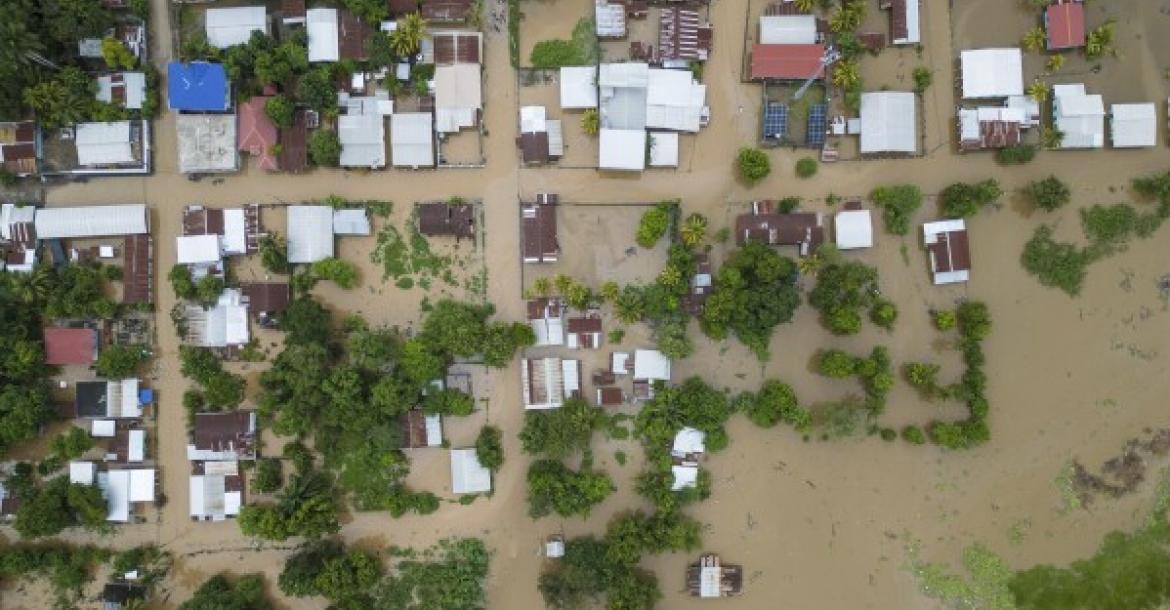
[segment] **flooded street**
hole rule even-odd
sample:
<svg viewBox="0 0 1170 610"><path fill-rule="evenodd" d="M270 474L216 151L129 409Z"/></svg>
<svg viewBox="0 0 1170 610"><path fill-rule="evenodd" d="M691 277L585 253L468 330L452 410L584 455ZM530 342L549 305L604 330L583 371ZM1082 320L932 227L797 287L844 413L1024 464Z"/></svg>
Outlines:
<svg viewBox="0 0 1170 610"><path fill-rule="evenodd" d="M697 136L689 168L624 176L583 169L520 169L516 151L517 89L504 34L488 28L485 67L490 93L486 107L485 169L356 173L316 170L306 175L268 175L256 170L193 183L176 171L174 116L166 115L155 130L155 174L146 178L96 179L49 190L49 206L146 202L152 208L159 320L157 378L149 380L160 396L159 459L166 502L160 523L119 527L112 537L70 536L112 546L160 543L178 558L163 592L174 607L208 576L220 571L266 573L272 596L288 545L251 544L233 523L194 523L188 518L186 442L177 338L166 315L176 301L165 276L173 263L183 205L284 204L329 196L395 201L394 222L403 222L414 202L458 196L483 199L486 219L487 296L503 319L523 319L518 201L541 192L559 193L562 201L584 204L648 202L680 196L684 214L697 211L711 218L711 234L732 221L734 205L756 198L804 197L806 209L831 212L822 202L826 195L864 196L876 185L910 182L933 194L952 182L996 177L1004 188L1003 206L970 219L972 280L957 289L931 286L918 232L901 241L880 231L875 249L845 255L878 267L883 292L899 306L900 318L893 334L867 326L862 334L846 338L828 335L808 306L774 334L771 361L762 366L738 342L710 343L691 325L698 352L675 367L675 381L699 374L719 388L754 389L771 377L791 383L805 405L862 392L852 380L829 380L811 372L810 359L819 348L837 347L858 355L885 344L895 363L927 359L944 364L944 376L957 376L959 353L935 350L939 338L926 313L968 297L988 303L995 329L985 344L992 441L977 449L959 453L870 437L833 442L805 441L789 428L759 429L737 415L728 427L732 445L703 464L714 475L713 495L686 511L706 525L703 547L745 567L745 594L717 605L728 608L782 607L792 610L934 608L905 569L905 535L923 541L923 559L955 563L963 546L981 541L1017 568L1041 562L1065 563L1089 555L1111 529L1131 529L1145 518L1152 482L1121 500L1099 499L1087 509L1063 513L1055 477L1074 458L1094 469L1146 429L1170 426L1165 404L1170 352L1170 308L1157 283L1170 272L1170 228L1092 266L1078 299L1039 285L1018 263L1023 244L1041 222L1056 222L1061 239L1079 239L1078 207L1127 200L1129 178L1170 168L1166 146L1138 151L1042 152L1027 166L1000 167L991 154L960 156L951 151L954 107L951 19L944 2L924 1L924 42L935 85L925 94L926 155L919 159L826 163L812 180L797 180L792 167L805 151L773 150L771 177L750 189L734 179L734 152L758 138L759 86L740 83L742 29L747 0L718 0L710 8L716 44L705 71L712 122ZM598 464L612 475L620 488L586 520L529 519L525 502L527 462L516 436L524 419L516 364L495 374L487 420L505 430L506 462L495 478L495 496L468 505L446 504L435 514L392 519L387 513L353 513L341 531L345 540L371 548L427 545L450 535L481 536L494 551L488 588L491 609L534 610L544 607L536 588L542 538L551 533L600 534L614 513L645 506L632 487L642 453L633 441L594 441ZM1124 59L1105 62L1118 91L1101 90L1112 101L1165 100L1170 59L1165 2L1129 0L1143 15L1118 24ZM422 293L384 284L368 253L341 240L340 253L362 267L363 283L347 296L323 286L317 292L338 311L358 311L378 323L405 324L415 319ZM961 407L926 404L899 378L881 423L894 427L962 413ZM684 592L684 568L695 556L669 553L643 561L660 579L664 608L699 608ZM1073 188L1073 204L1053 214L1031 211L1014 190L1053 173ZM6 590L0 594L3 608L38 608L38 601ZM280 608L320 608L322 600L281 599ZM976 17L969 1L956 1L956 25ZM929 201L914 218L914 228L937 214ZM633 224L608 239L633 246ZM162 0L155 1L156 32L166 32ZM282 214L264 217L268 228L284 233ZM1008 531L1027 522L1022 542L1012 543ZM434 490L448 485L444 468L435 468ZM1013 35L962 44L1009 44ZM611 458L619 448L632 458L622 467ZM1020 23L1018 12L988 18ZM502 13L505 6L490 1L487 11ZM167 60L165 48L155 50L160 65ZM721 262L725 247L715 246L714 259ZM1152 462L1148 479L1163 465Z"/></svg>

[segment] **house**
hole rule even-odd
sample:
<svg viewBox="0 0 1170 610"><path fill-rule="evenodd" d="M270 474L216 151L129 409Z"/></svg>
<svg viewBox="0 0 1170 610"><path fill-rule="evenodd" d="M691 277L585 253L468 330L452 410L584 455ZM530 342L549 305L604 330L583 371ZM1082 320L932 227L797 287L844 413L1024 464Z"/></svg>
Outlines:
<svg viewBox="0 0 1170 610"><path fill-rule="evenodd" d="M39 208L36 213L34 225L37 237L43 240L91 238L149 234L148 214L145 205L137 204L95 206Z"/></svg>
<svg viewBox="0 0 1170 610"><path fill-rule="evenodd" d="M549 203L523 204L521 208L521 223L523 242L523 262L528 263L550 263L557 262L559 255L559 246L557 236L557 225L555 201L554 195Z"/></svg>
<svg viewBox="0 0 1170 610"><path fill-rule="evenodd" d="M711 49L713 31L711 25L701 19L699 13L693 9L681 7L665 7L660 10L659 33L659 57L663 60L706 61Z"/></svg>
<svg viewBox="0 0 1170 610"><path fill-rule="evenodd" d="M1157 113L1154 103L1139 103L1137 104L1112 104L1110 113L1111 141L1113 147L1121 148L1154 147L1157 143Z"/></svg>
<svg viewBox="0 0 1170 610"><path fill-rule="evenodd" d="M45 350L45 363L52 366L73 365L91 365L97 360L99 347L99 337L96 330L89 328L76 328L46 327L43 331L43 335Z"/></svg>
<svg viewBox="0 0 1170 610"><path fill-rule="evenodd" d="M102 596L103 610L119 610L133 600L146 600L147 590L145 586L123 582L115 582L113 583L107 583L103 588Z"/></svg>
<svg viewBox="0 0 1170 610"><path fill-rule="evenodd" d="M373 232L369 217L365 208L344 208L333 210L332 227L334 236L368 236Z"/></svg>
<svg viewBox="0 0 1170 610"><path fill-rule="evenodd" d="M146 454L146 434L145 430L134 428L116 428L113 437L109 444L106 459L107 463L131 464L144 462Z"/></svg>
<svg viewBox="0 0 1170 610"><path fill-rule="evenodd" d="M907 45L916 45L921 43L920 6L920 0L879 0L879 9L890 10L890 43L896 46Z"/></svg>
<svg viewBox="0 0 1170 610"><path fill-rule="evenodd" d="M243 300L239 289L225 289L219 296L214 306L206 309L200 304L189 304L185 306L187 326L185 340L189 344L201 347L218 348L240 346L246 345L250 339L248 321L248 306Z"/></svg>
<svg viewBox="0 0 1170 610"><path fill-rule="evenodd" d="M562 109L589 109L598 107L598 99L597 70L596 66L569 66L560 68L560 105Z"/></svg>
<svg viewBox="0 0 1170 610"><path fill-rule="evenodd" d="M391 115L391 159L393 166L417 169L421 167L434 167L436 163L434 149L433 119L431 112L399 112Z"/></svg>
<svg viewBox="0 0 1170 610"><path fill-rule="evenodd" d="M210 235L220 237L221 255L228 256L254 253L258 251L261 230L259 219L259 205L252 204L241 208L209 208L199 205L191 205L184 208L182 219L182 236L203 236Z"/></svg>
<svg viewBox="0 0 1170 610"><path fill-rule="evenodd" d="M599 313L593 312L586 316L569 318L567 322L568 334L566 344L570 349L598 349L602 343L602 323Z"/></svg>
<svg viewBox="0 0 1170 610"><path fill-rule="evenodd" d="M172 62L168 64L168 101L170 109L181 112L224 112L230 109L230 91L224 65L198 61L188 63Z"/></svg>
<svg viewBox="0 0 1170 610"><path fill-rule="evenodd" d="M1023 117L1021 128L1028 128L1040 125L1040 103L1032 95L1019 95L1017 96L1009 96L1004 103L1004 107L1017 110L1022 113Z"/></svg>
<svg viewBox="0 0 1170 610"><path fill-rule="evenodd" d="M657 350L638 349L633 353L633 369L632 378L636 381L646 381L650 382L659 381L669 382L671 377L671 362L663 353Z"/></svg>
<svg viewBox="0 0 1170 610"><path fill-rule="evenodd" d="M306 11L305 16L308 50L308 61L313 62L337 62L340 58L338 9L332 8L313 8Z"/></svg>
<svg viewBox="0 0 1170 610"><path fill-rule="evenodd" d="M1047 49L1051 51L1058 50L1085 47L1086 37L1084 9L1082 0L1057 0L1045 9L1045 23L1047 35Z"/></svg>
<svg viewBox="0 0 1170 610"><path fill-rule="evenodd" d="M479 115L482 108L482 86L481 69L479 63L455 63L450 65L437 65L434 74L434 86L435 130L439 133L456 133L462 129L474 127L479 121Z"/></svg>
<svg viewBox="0 0 1170 610"><path fill-rule="evenodd" d="M3 168L9 172L22 177L32 175L37 172L37 162L40 156L40 148L37 128L35 123L31 121L21 122L0 122L0 162Z"/></svg>
<svg viewBox="0 0 1170 610"><path fill-rule="evenodd" d="M820 42L817 30L816 17L810 14L789 14L775 15L765 14L760 17L758 43L764 45L811 45Z"/></svg>
<svg viewBox="0 0 1170 610"><path fill-rule="evenodd" d="M192 274L197 280L209 274L217 275L222 273L222 264L223 253L221 249L221 237L215 234L176 236L176 263L192 267Z"/></svg>
<svg viewBox="0 0 1170 610"><path fill-rule="evenodd" d="M998 149L1018 145L1021 141L1022 130L1027 126L1025 109L1020 107L995 107L982 106L975 108L959 108L959 147L961 151L989 149Z"/></svg>
<svg viewBox="0 0 1170 610"><path fill-rule="evenodd" d="M422 16L430 23L442 22L461 22L467 19L474 9L474 0L426 0L422 3ZM403 0L390 0L391 3L399 3ZM412 9L406 12L413 12L417 9Z"/></svg>
<svg viewBox="0 0 1170 610"><path fill-rule="evenodd" d="M758 241L771 245L793 245L798 247L799 253L803 256L814 251L826 240L821 213L793 213L783 214L774 212L774 202L765 200L752 202L752 212L736 216L736 244L742 245L750 241Z"/></svg>
<svg viewBox="0 0 1170 610"><path fill-rule="evenodd" d="M225 49L229 47L248 43L253 32L260 32L267 35L269 30L265 6L244 6L228 8L210 8L205 11L205 32L208 43L219 49Z"/></svg>
<svg viewBox="0 0 1170 610"><path fill-rule="evenodd" d="M1062 134L1060 149L1103 148L1105 138L1105 112L1102 95L1096 94L1086 94L1085 84L1058 84L1053 86L1053 127Z"/></svg>
<svg viewBox="0 0 1170 610"><path fill-rule="evenodd" d="M847 210L836 213L834 220L836 243L838 249L843 250L873 247L873 229L871 211L863 209Z"/></svg>
<svg viewBox="0 0 1170 610"><path fill-rule="evenodd" d="M521 365L522 387L525 409L546 409L559 408L567 398L579 397L581 386L580 361L550 357L535 359L522 359Z"/></svg>
<svg viewBox="0 0 1170 610"><path fill-rule="evenodd" d="M928 252L934 284L938 285L965 282L969 279L970 267L970 256L967 233L963 219L953 219L950 220L930 222L923 225L924 242Z"/></svg>
<svg viewBox="0 0 1170 610"><path fill-rule="evenodd" d="M125 236L123 245L122 286L122 302L126 304L147 304L153 302L153 238L149 234Z"/></svg>
<svg viewBox="0 0 1170 610"><path fill-rule="evenodd" d="M707 598L716 598L742 595L743 583L743 570L741 565L723 565L718 555L711 554L704 554L697 563L687 566L687 589L692 597Z"/></svg>
<svg viewBox="0 0 1170 610"><path fill-rule="evenodd" d="M270 97L262 96L255 96L240 105L238 112L239 122L237 131L239 152L246 153L254 158L258 168L267 171L276 171L280 168L274 149L278 142L278 130L267 114L265 108Z"/></svg>
<svg viewBox="0 0 1170 610"><path fill-rule="evenodd" d="M76 382L75 409L77 417L91 419L109 419L138 418L142 417L142 403L140 399L138 379L125 379L121 380L101 380Z"/></svg>
<svg viewBox="0 0 1170 610"><path fill-rule="evenodd" d="M239 473L238 461L207 461L196 464L195 473L189 477L189 514L193 520L222 521L227 518L237 516L243 503L243 490L244 478Z"/></svg>
<svg viewBox="0 0 1170 610"><path fill-rule="evenodd" d="M114 470L98 473L97 483L107 500L107 521L129 523L132 504L154 502L156 498L155 479L155 469L134 469L132 470Z"/></svg>
<svg viewBox="0 0 1170 610"><path fill-rule="evenodd" d="M293 114L293 124L289 127L279 129L279 135L280 151L278 155L278 165L282 171L293 173L299 173L305 171L308 167L307 128L307 114L304 108L296 108Z"/></svg>
<svg viewBox="0 0 1170 610"><path fill-rule="evenodd" d="M98 86L96 97L99 101L115 105L130 110L141 110L147 95L145 72L114 72L114 73L98 76L96 79Z"/></svg>
<svg viewBox="0 0 1170 610"><path fill-rule="evenodd" d="M74 140L77 156L77 165L81 167L116 167L130 165L140 165L142 161L140 144L136 155L134 148L140 141L133 132L132 121L123 121L99 123L79 123L74 126Z"/></svg>
<svg viewBox="0 0 1170 610"><path fill-rule="evenodd" d="M535 336L535 346L565 345L564 315L566 311L560 298L539 298L527 301L527 318Z"/></svg>
<svg viewBox="0 0 1170 610"><path fill-rule="evenodd" d="M671 450L672 466L672 491L697 487L699 470L698 463L705 451L705 433L697 429L689 427L683 427L674 437Z"/></svg>
<svg viewBox="0 0 1170 610"><path fill-rule="evenodd" d="M192 430L192 441L187 446L187 459L191 461L223 461L254 460L256 456L257 419L255 411L236 411L232 412L196 413Z"/></svg>
<svg viewBox="0 0 1170 610"><path fill-rule="evenodd" d="M916 101L914 92L881 91L862 93L860 115L861 120L860 149L861 154L889 153L914 154L918 149Z"/></svg>
<svg viewBox="0 0 1170 610"><path fill-rule="evenodd" d="M475 448L466 449L451 449L451 463L452 493L459 494L486 493L491 491L492 485L491 472L479 462Z"/></svg>
<svg viewBox="0 0 1170 610"><path fill-rule="evenodd" d="M644 129L611 129L601 128L599 142L600 141L599 168L603 170L628 171L644 171L646 161L647 133Z"/></svg>
<svg viewBox="0 0 1170 610"><path fill-rule="evenodd" d="M289 262L294 264L311 263L333 257L334 253L334 238L332 221L333 211L329 206L313 206L295 205L288 207L287 242L287 257Z"/></svg>
<svg viewBox="0 0 1170 610"><path fill-rule="evenodd" d="M595 0L595 13L596 33L599 39L624 39L627 33L626 20L626 8L624 4L619 2L610 2L606 0Z"/></svg>
<svg viewBox="0 0 1170 610"><path fill-rule="evenodd" d="M752 49L750 65L750 78L754 80L804 80L812 78L819 79L824 78L825 66L823 61L825 50L824 44L755 44Z"/></svg>
<svg viewBox="0 0 1170 610"><path fill-rule="evenodd" d="M564 154L564 145L561 121L547 119L544 106L523 106L520 110L520 134L517 139L517 144L521 151L523 163L527 165L540 165L546 163L551 159L559 159Z"/></svg>
<svg viewBox="0 0 1170 610"><path fill-rule="evenodd" d="M703 306L713 287L712 268L709 255L704 252L699 252L694 256L695 266L695 272L690 279L690 291L682 298L684 308L697 317L702 313Z"/></svg>
<svg viewBox="0 0 1170 610"><path fill-rule="evenodd" d="M340 166L345 167L353 167L379 169L386 166L385 123L384 114L370 104L360 104L366 110L359 113L346 113L337 117L338 134L341 145Z"/></svg>
<svg viewBox="0 0 1170 610"><path fill-rule="evenodd" d="M287 26L303 26L306 21L306 0L282 0L281 5L281 9L282 23Z"/></svg>
<svg viewBox="0 0 1170 610"><path fill-rule="evenodd" d="M237 146L237 117L233 114L180 114L175 117L177 136L179 169L180 173L222 173L239 171L239 160Z"/></svg>
<svg viewBox="0 0 1170 610"><path fill-rule="evenodd" d="M289 284L282 282L241 282L240 287L243 298L243 302L247 304L250 314L262 322L272 317L278 316L286 310L291 300L291 292Z"/></svg>
<svg viewBox="0 0 1170 610"><path fill-rule="evenodd" d="M475 238L475 210L471 204L463 203L436 202L417 203L416 210L419 232L427 237L438 236L447 236Z"/></svg>
<svg viewBox="0 0 1170 610"><path fill-rule="evenodd" d="M441 416L437 414L428 414L419 409L409 409L402 415L400 424L403 431L403 448L408 449L437 447L442 446L443 441L442 434Z"/></svg>
<svg viewBox="0 0 1170 610"><path fill-rule="evenodd" d="M963 99L1003 98L1013 96L1023 95L1022 54L1020 48L993 48L989 49L965 50L960 53L962 92Z"/></svg>
<svg viewBox="0 0 1170 610"><path fill-rule="evenodd" d="M20 205L7 203L0 205L0 258L0 270L7 270L13 272L32 272L37 260L38 240L35 231L35 220L36 208L30 205Z"/></svg>
<svg viewBox="0 0 1170 610"><path fill-rule="evenodd" d="M619 406L625 403L626 398L624 393L619 387L598 387L596 391L597 393L597 402L598 406Z"/></svg>
<svg viewBox="0 0 1170 610"><path fill-rule="evenodd" d="M679 134L672 132L648 132L649 146L649 167L678 167L679 161Z"/></svg>
<svg viewBox="0 0 1170 610"><path fill-rule="evenodd" d="M433 61L437 66L447 66L461 64L480 64L483 52L483 36L481 32L469 31L445 30L433 32L431 36Z"/></svg>
<svg viewBox="0 0 1170 610"><path fill-rule="evenodd" d="M697 133L705 123L710 111L706 106L706 86L697 82L690 70L681 70L650 68L648 74L646 101L645 128Z"/></svg>

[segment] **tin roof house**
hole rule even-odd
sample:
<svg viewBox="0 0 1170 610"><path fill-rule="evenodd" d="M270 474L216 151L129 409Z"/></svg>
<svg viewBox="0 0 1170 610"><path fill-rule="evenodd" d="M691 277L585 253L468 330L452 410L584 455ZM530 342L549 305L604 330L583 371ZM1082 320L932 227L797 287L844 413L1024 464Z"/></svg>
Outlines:
<svg viewBox="0 0 1170 610"><path fill-rule="evenodd" d="M521 208L521 217L523 244L522 256L525 263L550 263L557 262L559 255L559 246L557 238L557 224L555 203L543 203L539 202L535 204L524 204ZM544 200L555 202L555 195L553 199Z"/></svg>
<svg viewBox="0 0 1170 610"><path fill-rule="evenodd" d="M967 282L969 278L971 265L967 231L963 219L953 219L926 223L923 226L924 242L928 253L934 285L938 285Z"/></svg>
<svg viewBox="0 0 1170 610"><path fill-rule="evenodd" d="M1023 83L1022 54L1020 48L990 48L961 51L960 57L962 88L962 98L969 99L1003 98L1022 95L1024 91Z"/></svg>

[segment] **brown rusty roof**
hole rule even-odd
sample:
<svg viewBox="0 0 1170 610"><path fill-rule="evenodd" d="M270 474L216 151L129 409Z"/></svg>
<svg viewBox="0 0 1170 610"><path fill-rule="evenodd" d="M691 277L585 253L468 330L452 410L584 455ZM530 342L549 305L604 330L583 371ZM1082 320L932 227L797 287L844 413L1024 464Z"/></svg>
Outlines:
<svg viewBox="0 0 1170 610"><path fill-rule="evenodd" d="M86 328L71 328L47 327L42 330L45 349L45 363L50 365L91 364L95 361L98 351L98 334L94 329Z"/></svg>
<svg viewBox="0 0 1170 610"><path fill-rule="evenodd" d="M340 47L339 52L341 58L348 59L365 60L368 55L368 42L372 32L370 27L350 11L342 9L340 13L338 37Z"/></svg>
<svg viewBox="0 0 1170 610"><path fill-rule="evenodd" d="M429 202L417 204L417 210L420 234L431 236L475 237L474 207L469 204L453 204L445 202Z"/></svg>
<svg viewBox="0 0 1170 610"><path fill-rule="evenodd" d="M197 206L189 206L184 209L182 221L183 225L183 235L187 236L206 235L222 235L224 231L224 215L222 209Z"/></svg>
<svg viewBox="0 0 1170 610"><path fill-rule="evenodd" d="M741 245L749 241L758 241L771 245L787 245L818 244L823 242L824 234L819 215L815 213L800 213L782 214L766 212L757 214L753 213L739 215L736 219L736 242Z"/></svg>
<svg viewBox="0 0 1170 610"><path fill-rule="evenodd" d="M426 416L422 410L416 409L410 409L403 414L400 419L400 423L402 430L402 448L423 448L427 447Z"/></svg>
<svg viewBox="0 0 1170 610"><path fill-rule="evenodd" d="M621 389L617 387L603 387L598 389L598 401L600 406L612 406L621 405L624 401L624 395Z"/></svg>
<svg viewBox="0 0 1170 610"><path fill-rule="evenodd" d="M602 320L598 317L577 317L567 319L567 328L569 333L598 333L602 331Z"/></svg>
<svg viewBox="0 0 1170 610"><path fill-rule="evenodd" d="M547 205L527 205L522 208L523 248L523 255L525 259L535 262L555 261L559 252L555 206Z"/></svg>
<svg viewBox="0 0 1170 610"><path fill-rule="evenodd" d="M283 18L291 18L300 17L302 18L306 16L306 5L305 0L282 0L281 5L281 10Z"/></svg>
<svg viewBox="0 0 1170 610"><path fill-rule="evenodd" d="M153 303L153 298L152 286L153 282L152 263L153 243L151 235L132 235L125 238L123 250L123 293L122 302L128 304Z"/></svg>
<svg viewBox="0 0 1170 610"><path fill-rule="evenodd" d="M525 164L543 164L548 162L549 158L549 135L547 131L533 132L523 133L517 137L517 143L522 152L522 159Z"/></svg>
<svg viewBox="0 0 1170 610"><path fill-rule="evenodd" d="M261 313L279 313L286 310L291 299L290 287L287 283L277 282L241 282L240 288L249 305L249 309L253 316L257 316Z"/></svg>
<svg viewBox="0 0 1170 610"><path fill-rule="evenodd" d="M292 173L299 173L308 168L306 114L304 109L297 109L294 114L292 127L280 129L279 140L281 149L278 161L281 170Z"/></svg>
<svg viewBox="0 0 1170 610"><path fill-rule="evenodd" d="M234 451L242 457L254 457L255 432L251 426L253 411L237 411L218 413L196 413L193 434L196 450L223 452Z"/></svg>
<svg viewBox="0 0 1170 610"><path fill-rule="evenodd" d="M422 0L422 15L429 21L453 22L465 20L470 14L474 4L473 0L444 0L438 1Z"/></svg>
<svg viewBox="0 0 1170 610"><path fill-rule="evenodd" d="M526 302L527 316L528 320L535 320L560 317L562 313L562 305L560 299L556 298L542 297L543 298L531 299Z"/></svg>
<svg viewBox="0 0 1170 610"><path fill-rule="evenodd" d="M948 232L939 234L937 242L927 246L933 256L937 272L966 271L971 270L968 237L966 230Z"/></svg>
<svg viewBox="0 0 1170 610"><path fill-rule="evenodd" d="M433 35L434 58L436 65L448 65L458 63L473 63L477 64L481 62L480 52L482 36L479 32L444 32Z"/></svg>
<svg viewBox="0 0 1170 610"><path fill-rule="evenodd" d="M387 6L389 13L392 17L399 16L419 11L419 4L418 0L387 0Z"/></svg>
<svg viewBox="0 0 1170 610"><path fill-rule="evenodd" d="M979 138L963 140L959 144L962 150L994 149L1003 148L1019 144L1021 140L1020 123L1013 121L979 121Z"/></svg>

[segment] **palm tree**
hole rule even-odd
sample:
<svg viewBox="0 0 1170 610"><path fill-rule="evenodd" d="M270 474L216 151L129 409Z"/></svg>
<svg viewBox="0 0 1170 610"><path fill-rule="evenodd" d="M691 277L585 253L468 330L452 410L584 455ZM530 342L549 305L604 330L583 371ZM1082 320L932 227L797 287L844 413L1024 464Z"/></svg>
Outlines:
<svg viewBox="0 0 1170 610"><path fill-rule="evenodd" d="M586 135L595 136L599 133L600 127L600 121L598 112L594 109L588 109L583 114L581 120L581 126Z"/></svg>
<svg viewBox="0 0 1170 610"><path fill-rule="evenodd" d="M559 274L555 276L554 283L558 294L563 296L568 294L572 289L576 282L572 277L565 274Z"/></svg>
<svg viewBox="0 0 1170 610"><path fill-rule="evenodd" d="M603 301L613 304L616 301L620 293L620 287L615 281L608 281L603 283L600 289L600 295Z"/></svg>
<svg viewBox="0 0 1170 610"><path fill-rule="evenodd" d="M668 288L678 288L682 283L683 279L681 271L676 267L669 265L662 270L657 279L660 284Z"/></svg>
<svg viewBox="0 0 1170 610"><path fill-rule="evenodd" d="M418 12L409 14L397 21L397 28L391 33L391 48L400 57L406 57L414 54L419 48L426 33L426 23Z"/></svg>
<svg viewBox="0 0 1170 610"><path fill-rule="evenodd" d="M532 292L536 295L542 297L547 297L552 291L552 283L550 279L546 277L540 277L533 281Z"/></svg>
<svg viewBox="0 0 1170 610"><path fill-rule="evenodd" d="M860 81L858 60L850 59L842 59L837 62L833 68L833 74L832 78L834 85L844 89L848 89Z"/></svg>
<svg viewBox="0 0 1170 610"><path fill-rule="evenodd" d="M817 0L795 0L795 6L797 10L803 13L811 13L814 9L817 3Z"/></svg>
<svg viewBox="0 0 1170 610"><path fill-rule="evenodd" d="M801 274L812 277L816 276L822 267L824 262L823 258L817 253L812 253L799 259L798 267Z"/></svg>
<svg viewBox="0 0 1170 610"><path fill-rule="evenodd" d="M1036 80L1028 86L1027 91L1028 95L1035 99L1038 103L1042 103L1047 100L1049 93L1049 89L1046 84L1039 80Z"/></svg>
<svg viewBox="0 0 1170 610"><path fill-rule="evenodd" d="M1063 66L1065 59L1063 55L1052 55L1048 60L1046 66L1048 72L1051 73L1058 72Z"/></svg>
<svg viewBox="0 0 1170 610"><path fill-rule="evenodd" d="M1048 149L1055 149L1060 147L1063 141L1064 133L1055 128L1042 127L1039 134L1042 146Z"/></svg>
<svg viewBox="0 0 1170 610"><path fill-rule="evenodd" d="M1021 40L1021 45L1030 52L1038 52L1045 48L1047 41L1047 37L1043 27L1036 26L1029 29L1024 35Z"/></svg>
<svg viewBox="0 0 1170 610"><path fill-rule="evenodd" d="M708 223L707 219L702 215L698 213L693 213L687 216L680 231L683 243L688 246L694 246L703 241L707 229Z"/></svg>

